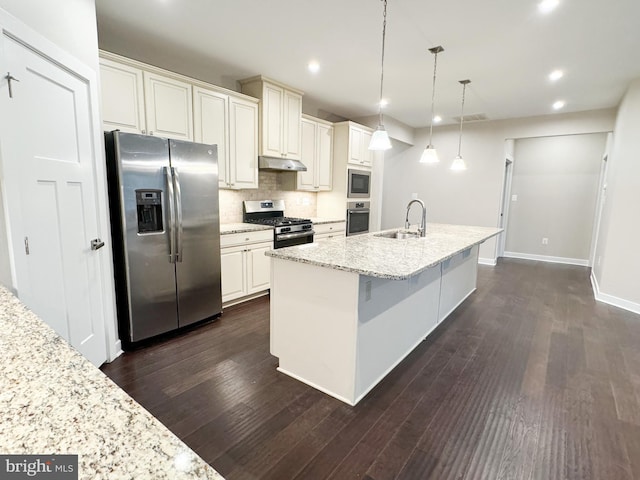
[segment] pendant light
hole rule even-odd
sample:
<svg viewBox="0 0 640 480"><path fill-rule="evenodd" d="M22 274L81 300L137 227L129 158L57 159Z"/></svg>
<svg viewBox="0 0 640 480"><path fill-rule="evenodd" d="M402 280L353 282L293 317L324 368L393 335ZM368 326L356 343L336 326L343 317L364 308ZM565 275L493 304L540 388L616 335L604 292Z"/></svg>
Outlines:
<svg viewBox="0 0 640 480"><path fill-rule="evenodd" d="M392 146L387 132L383 124L382 104L383 96L384 61L385 42L386 30L387 0L382 0L384 5L383 12L382 46L381 66L380 89L379 114L379 124L377 128L374 132L370 141L369 150L377 150L381 151L390 149Z"/></svg>
<svg viewBox="0 0 640 480"><path fill-rule="evenodd" d="M467 169L465 162L461 154L462 129L463 123L464 114L465 92L467 84L471 83L471 80L460 80L459 83L463 85L462 96L462 103L460 121L460 126L459 143L458 154L453 161L450 169L456 171L461 171Z"/></svg>
<svg viewBox="0 0 640 480"><path fill-rule="evenodd" d="M429 137L429 142L422 154L420 159L420 163L434 164L439 162L439 160L436 149L432 144L432 140L434 112L435 90L436 83L437 61L438 53L444 51L442 46L439 46L428 49L434 56L434 60L433 83L432 88L430 132Z"/></svg>

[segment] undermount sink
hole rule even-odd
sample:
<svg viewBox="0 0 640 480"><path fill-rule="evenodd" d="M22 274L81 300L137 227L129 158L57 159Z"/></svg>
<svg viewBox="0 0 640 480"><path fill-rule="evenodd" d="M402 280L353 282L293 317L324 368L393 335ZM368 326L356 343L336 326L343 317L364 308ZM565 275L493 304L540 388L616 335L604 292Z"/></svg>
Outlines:
<svg viewBox="0 0 640 480"><path fill-rule="evenodd" d="M419 232L398 230L399 231L382 232L384 233L374 234L374 236L386 238L399 239L420 238Z"/></svg>

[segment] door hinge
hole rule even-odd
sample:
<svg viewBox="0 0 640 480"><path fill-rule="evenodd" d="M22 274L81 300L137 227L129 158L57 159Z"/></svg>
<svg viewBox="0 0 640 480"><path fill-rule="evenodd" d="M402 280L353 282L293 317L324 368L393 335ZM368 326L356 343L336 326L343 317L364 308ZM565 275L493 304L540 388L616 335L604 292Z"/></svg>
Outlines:
<svg viewBox="0 0 640 480"><path fill-rule="evenodd" d="M26 255L29 255L30 253L29 245L29 241L28 237L24 237L24 241L25 251Z"/></svg>
<svg viewBox="0 0 640 480"><path fill-rule="evenodd" d="M12 85L12 81L14 81L18 82L20 81L16 78L12 76L10 72L8 72L6 76L3 78L6 78L8 83L8 88L9 98L13 98Z"/></svg>

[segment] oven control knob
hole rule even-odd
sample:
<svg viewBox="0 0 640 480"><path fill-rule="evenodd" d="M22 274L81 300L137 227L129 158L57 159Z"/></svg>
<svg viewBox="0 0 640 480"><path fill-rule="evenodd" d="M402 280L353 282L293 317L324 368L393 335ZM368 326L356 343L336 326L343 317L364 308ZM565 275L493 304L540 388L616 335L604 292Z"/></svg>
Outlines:
<svg viewBox="0 0 640 480"><path fill-rule="evenodd" d="M289 227L285 227L281 229L281 232L287 232L291 231L291 228Z"/></svg>

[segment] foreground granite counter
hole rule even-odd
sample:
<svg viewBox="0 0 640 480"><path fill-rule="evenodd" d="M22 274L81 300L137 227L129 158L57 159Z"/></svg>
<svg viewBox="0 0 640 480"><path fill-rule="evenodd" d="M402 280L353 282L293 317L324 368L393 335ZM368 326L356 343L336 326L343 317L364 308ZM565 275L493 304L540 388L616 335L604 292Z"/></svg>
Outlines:
<svg viewBox="0 0 640 480"><path fill-rule="evenodd" d="M266 254L272 257L310 264L374 277L399 280L407 279L476 245L501 232L500 228L467 226L429 223L427 227L427 236L401 240L376 236L380 232L341 238L336 238L326 241L270 251Z"/></svg>
<svg viewBox="0 0 640 480"><path fill-rule="evenodd" d="M0 366L0 454L78 454L79 479L120 479L222 479L222 477L149 413L76 351L9 292L0 285L0 348L2 355Z"/></svg>
<svg viewBox="0 0 640 480"><path fill-rule="evenodd" d="M502 231L497 228L428 224L426 237L399 239L380 237L375 233L343 238L334 238L315 243L269 251L271 262L270 352L279 359L278 370L350 405L355 405L393 369L476 289L479 248L480 243Z"/></svg>

